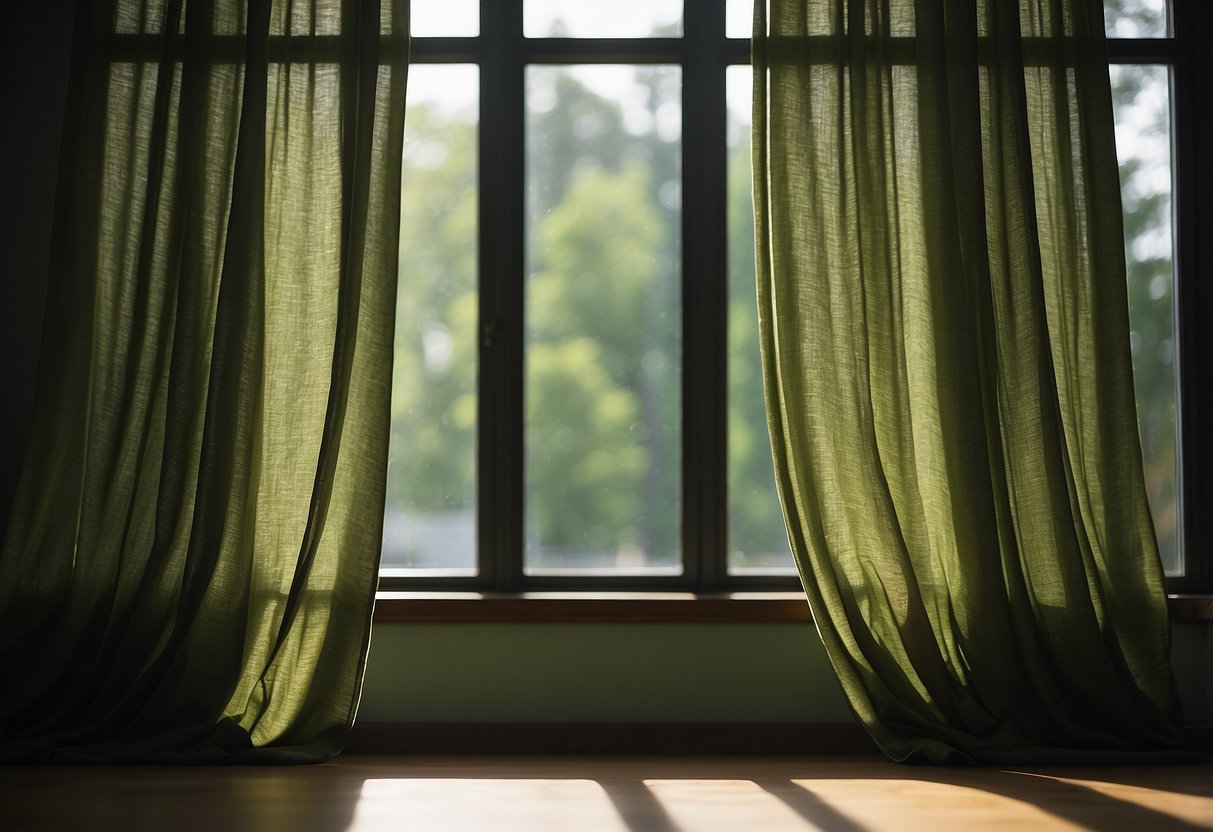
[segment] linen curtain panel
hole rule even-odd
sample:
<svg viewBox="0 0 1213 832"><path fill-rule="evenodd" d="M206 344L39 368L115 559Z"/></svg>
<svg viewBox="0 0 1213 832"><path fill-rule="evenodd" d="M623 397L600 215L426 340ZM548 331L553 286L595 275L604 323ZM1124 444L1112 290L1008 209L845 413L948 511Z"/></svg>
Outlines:
<svg viewBox="0 0 1213 832"><path fill-rule="evenodd" d="M1187 758L1176 729L1163 578L1143 484L1130 363L1121 212L1102 10L1098 0L771 0L756 11L754 149L761 333L770 433L789 536L826 651L856 714L888 756L900 761L1000 764L1175 760Z"/></svg>
<svg viewBox="0 0 1213 832"><path fill-rule="evenodd" d="M322 760L341 749L359 697L379 556L387 446L404 88L407 65L407 5L397 0L152 0L111 0L79 3L35 425L0 560L0 760L95 761Z"/></svg>

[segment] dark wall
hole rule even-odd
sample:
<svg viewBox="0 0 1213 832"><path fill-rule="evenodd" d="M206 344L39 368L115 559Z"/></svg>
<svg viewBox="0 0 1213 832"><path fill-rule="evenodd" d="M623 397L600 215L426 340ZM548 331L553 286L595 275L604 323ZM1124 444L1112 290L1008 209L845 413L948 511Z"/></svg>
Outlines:
<svg viewBox="0 0 1213 832"><path fill-rule="evenodd" d="M32 407L46 288L61 132L67 89L75 4L72 0L39 0L35 2L9 4L0 32L0 182L0 392L0 530L7 524L8 513L19 470Z"/></svg>

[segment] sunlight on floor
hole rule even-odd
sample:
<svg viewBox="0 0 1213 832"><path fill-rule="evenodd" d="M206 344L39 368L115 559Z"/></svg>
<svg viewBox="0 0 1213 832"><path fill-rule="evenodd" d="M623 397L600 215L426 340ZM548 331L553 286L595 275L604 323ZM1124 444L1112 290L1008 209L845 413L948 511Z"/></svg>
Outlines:
<svg viewBox="0 0 1213 832"><path fill-rule="evenodd" d="M589 779L369 779L364 782L354 818L349 829L452 830L492 830L496 832L536 832L567 829L583 832L628 832L629 827L620 817L602 785Z"/></svg>
<svg viewBox="0 0 1213 832"><path fill-rule="evenodd" d="M637 780L442 778L398 779L368 779L363 785L350 830L400 829L487 830L506 832L544 830L576 830L582 832L673 832L677 830L791 832L820 829L853 832L893 828L902 829L976 828L996 815L1000 828L1079 830L1087 828L1058 818L1029 803L978 789L916 780L658 779ZM896 806L895 815L888 812L890 799Z"/></svg>
<svg viewBox="0 0 1213 832"><path fill-rule="evenodd" d="M644 784L651 789L668 814L674 829L699 830L703 829L738 830L804 830L820 828L799 814L805 808L781 799L776 791L750 780L647 780ZM826 827L851 830L863 828L845 819L846 826ZM822 814L842 818L823 804L819 804Z"/></svg>
<svg viewBox="0 0 1213 832"><path fill-rule="evenodd" d="M1047 826L1052 830L1079 830L1087 828L1062 821L1032 803L998 794L982 788L924 781L912 776L905 779L865 779L791 780L790 784L838 814L840 818L852 817L879 822L881 829L971 829L988 825L991 817L998 817L1000 829L1033 829ZM844 825L824 816L819 828L843 830L853 830L866 827Z"/></svg>
<svg viewBox="0 0 1213 832"><path fill-rule="evenodd" d="M1074 778L1027 772L1017 772L1025 777L1037 777L1081 789L1085 789L1109 799L1145 809L1188 823L1203 827L1213 826L1213 806L1209 796L1210 784L1205 782L1203 793L1194 794L1184 793L1184 777L1176 777L1171 784L1172 789L1166 791L1136 785L1083 778ZM1181 767L1177 772L1187 774L1187 770Z"/></svg>
<svg viewBox="0 0 1213 832"><path fill-rule="evenodd" d="M194 832L284 830L311 832L402 830L414 832L882 832L977 830L1144 832L1213 830L1213 765L1014 769L901 766L873 757L717 757L400 756L346 755L323 765L290 767L0 766L0 831L57 832L68 829Z"/></svg>
<svg viewBox="0 0 1213 832"><path fill-rule="evenodd" d="M812 830L852 832L991 828L1014 830L1165 829L1208 828L1211 818L1207 788L1165 790L1095 779L979 768L962 770L893 767L877 777L854 776L863 769L846 764L820 769L815 777L798 777L778 768L746 772L750 777L711 776L716 772L650 772L657 777L630 777L610 762L596 771L569 767L567 776L549 761L528 771L466 772L480 776L373 777L363 782L350 830L404 829L527 832L570 830L577 832L797 832Z"/></svg>

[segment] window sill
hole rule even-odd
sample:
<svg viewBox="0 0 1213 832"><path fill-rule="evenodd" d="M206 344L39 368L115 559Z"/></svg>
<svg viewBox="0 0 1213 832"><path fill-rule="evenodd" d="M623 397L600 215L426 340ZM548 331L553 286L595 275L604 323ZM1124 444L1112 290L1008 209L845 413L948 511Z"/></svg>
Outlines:
<svg viewBox="0 0 1213 832"><path fill-rule="evenodd" d="M383 623L811 623L811 617L802 592L743 592L720 594L699 594L691 592L535 592L511 594L464 592L418 592L384 591L377 594L374 622ZM1213 595L1169 595L1168 600L1172 621L1213 621Z"/></svg>
<svg viewBox="0 0 1213 832"><path fill-rule="evenodd" d="M1173 594L1168 596L1168 603L1172 621L1213 621L1213 594Z"/></svg>

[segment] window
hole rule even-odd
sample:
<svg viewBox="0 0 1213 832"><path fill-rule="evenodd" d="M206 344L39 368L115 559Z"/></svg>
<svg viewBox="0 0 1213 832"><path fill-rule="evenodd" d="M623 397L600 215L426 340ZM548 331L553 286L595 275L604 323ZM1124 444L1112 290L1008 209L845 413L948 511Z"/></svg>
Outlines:
<svg viewBox="0 0 1213 832"><path fill-rule="evenodd" d="M414 0L403 188L404 194L391 459L382 574L385 589L793 589L798 587L772 477L756 337L748 140L750 3L743 0L481 0ZM1198 47L1210 13L1196 0L1106 0L1126 222L1135 372L1149 492L1166 564L1176 590L1193 591L1206 583L1199 512L1182 510L1200 492L1207 441L1181 426L1205 423L1195 371L1208 350L1194 324L1203 298L1193 277L1208 266L1208 242L1194 232L1208 212L1208 116L1194 103L1209 95L1208 57Z"/></svg>
<svg viewBox="0 0 1213 832"><path fill-rule="evenodd" d="M515 589L555 587L724 589L797 587L771 474L756 346L733 352L729 343L754 343L752 245L748 174L748 6L729 2L727 38L725 3L520 1L479 3L415 2L403 182L404 202L389 491L383 566L385 586Z"/></svg>
<svg viewBox="0 0 1213 832"><path fill-rule="evenodd" d="M1169 588L1180 593L1210 590L1208 531L1198 496L1209 493L1204 480L1210 442L1203 427L1209 419L1207 396L1200 382L1201 368L1208 366L1210 339L1200 331L1208 301L1197 275L1208 274L1212 250L1208 238L1210 174L1208 154L1212 139L1207 103L1210 93L1210 7L1197 0L1104 0L1121 182L1134 372L1146 484Z"/></svg>

